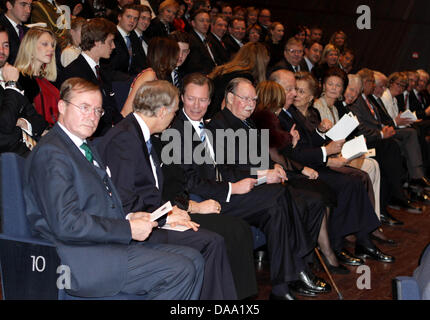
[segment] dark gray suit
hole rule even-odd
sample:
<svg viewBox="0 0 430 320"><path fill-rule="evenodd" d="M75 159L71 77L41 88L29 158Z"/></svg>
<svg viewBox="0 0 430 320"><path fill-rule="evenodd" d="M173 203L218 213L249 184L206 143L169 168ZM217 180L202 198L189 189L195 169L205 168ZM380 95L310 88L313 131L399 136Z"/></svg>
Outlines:
<svg viewBox="0 0 430 320"><path fill-rule="evenodd" d="M120 199L95 148L90 145L99 168L88 161L79 149L57 123L53 128L41 141L32 152L26 164L24 179L24 192L27 208L27 216L34 232L54 243L63 264L69 266L71 271L71 288L69 294L85 297L113 296L120 292L143 295L148 299L198 299L200 292L204 263L200 254L191 248L152 244L132 241L130 224L125 218Z"/></svg>

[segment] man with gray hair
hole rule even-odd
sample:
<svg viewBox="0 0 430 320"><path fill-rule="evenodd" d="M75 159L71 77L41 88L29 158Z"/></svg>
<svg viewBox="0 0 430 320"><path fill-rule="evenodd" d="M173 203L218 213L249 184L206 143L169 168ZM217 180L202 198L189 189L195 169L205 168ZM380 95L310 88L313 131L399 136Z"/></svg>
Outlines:
<svg viewBox="0 0 430 320"><path fill-rule="evenodd" d="M154 149L152 135L160 133L168 127L178 109L178 90L167 81L159 80L145 83L138 90L133 102L133 111L98 141L97 147L103 160L109 167L112 174L112 180L118 191L122 201L124 213L138 211L153 212L162 205L163 185L164 176L161 170L160 161ZM181 232L158 229L153 231L148 241L154 243L164 243L187 246L199 250L205 259L205 267L203 284L200 299L211 300L237 299L234 284L223 238L216 233L203 229L198 229L199 225L192 221L188 213L174 205L172 213L167 216L166 223L174 225L178 224L194 229Z"/></svg>
<svg viewBox="0 0 430 320"><path fill-rule="evenodd" d="M55 245L63 265L69 266L71 274L71 288L66 292L79 297L111 297L118 294L139 295L147 299L198 299L203 281L204 260L195 249L163 244L149 243L147 240L158 223L152 220L149 213L136 210L126 217L120 197L110 177L111 173L99 155L94 144L87 139L92 136L104 111L102 107L102 96L97 85L81 78L69 78L61 87L58 107L60 115L58 121L33 150L26 162L24 176L24 195L26 202L26 212L33 232L50 241Z"/></svg>

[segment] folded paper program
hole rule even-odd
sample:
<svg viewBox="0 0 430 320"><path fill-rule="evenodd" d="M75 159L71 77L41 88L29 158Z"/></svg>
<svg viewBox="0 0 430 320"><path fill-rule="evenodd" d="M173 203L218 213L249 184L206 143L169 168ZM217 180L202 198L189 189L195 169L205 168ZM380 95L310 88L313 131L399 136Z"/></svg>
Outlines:
<svg viewBox="0 0 430 320"><path fill-rule="evenodd" d="M357 117L350 112L350 113L344 115L326 134L327 137L334 141L345 139L359 124Z"/></svg>

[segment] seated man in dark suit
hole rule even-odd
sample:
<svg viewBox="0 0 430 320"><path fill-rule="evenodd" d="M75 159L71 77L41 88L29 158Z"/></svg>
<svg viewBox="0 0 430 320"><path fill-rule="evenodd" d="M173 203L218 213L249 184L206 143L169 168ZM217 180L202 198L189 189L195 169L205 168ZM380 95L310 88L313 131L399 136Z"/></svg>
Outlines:
<svg viewBox="0 0 430 320"><path fill-rule="evenodd" d="M138 74L146 67L146 61L144 52L140 41L134 31L140 16L141 8L139 5L125 5L118 16L118 20L117 31L115 35L115 47L110 56L109 59L102 59L101 64L108 68L112 73L111 81L118 80L125 80Z"/></svg>
<svg viewBox="0 0 430 320"><path fill-rule="evenodd" d="M111 81L110 70L106 70L104 66L100 67L99 63L101 58L109 59L114 46L114 38L116 31L115 25L111 22L103 18L95 18L84 23L82 27L81 46L82 52L77 59L70 63L60 75L58 82L60 86L62 82L72 77L80 77L99 85L102 94L105 113L100 120L98 127L94 135L98 136L102 135L114 125L123 119L115 99Z"/></svg>
<svg viewBox="0 0 430 320"><path fill-rule="evenodd" d="M274 72L281 69L285 69L289 71L296 72L301 71L301 67L300 65L302 61L304 52L304 48L302 43L293 37L286 42L284 52L284 58L275 64L267 73L269 75Z"/></svg>
<svg viewBox="0 0 430 320"><path fill-rule="evenodd" d="M314 296L319 293L330 291L330 286L323 280L314 276L306 266L305 258L313 248L312 241L304 230L301 221L297 216L298 210L283 186L277 183L285 179L285 173L279 165L272 169L266 171L268 183L255 187L256 179L251 178L249 170L242 170L234 165L223 165L217 163L216 149L212 140L204 127L203 117L207 110L213 88L212 82L202 74L190 74L184 80L182 99L184 106L173 122L171 127L181 134L181 150L173 150L175 158L180 159L180 165L175 162L171 165L179 167L185 174L188 192L202 199L213 199L221 203L221 213L241 218L250 224L259 227L265 233L270 256L272 289L271 298L278 299L293 299L290 289L299 294L309 296ZM291 247L291 243L296 243L295 248ZM195 155L203 157L198 160Z"/></svg>
<svg viewBox="0 0 430 320"><path fill-rule="evenodd" d="M208 12L202 8L192 13L191 22L193 29L190 33L190 53L183 67L185 75L196 72L200 72L204 74L209 74L216 65L215 57L211 50L207 37L210 24L210 16Z"/></svg>
<svg viewBox="0 0 430 320"><path fill-rule="evenodd" d="M5 27L9 35L9 46L10 52L8 62L13 65L15 61L21 41L28 29L24 24L29 19L31 11L32 0L9 0L5 2L7 11L0 15L0 24Z"/></svg>
<svg viewBox="0 0 430 320"><path fill-rule="evenodd" d="M102 159L110 168L114 184L118 190L125 212L143 211L152 213L162 205L163 176L160 165L160 160L153 149L151 135L161 133L170 123L178 108L178 90L166 81L158 80L143 84L136 94L133 105L134 112L130 114L96 143ZM155 230L151 236L151 241L190 246L200 251L206 260L204 281L200 299L205 300L228 300L237 298L233 280L227 256L223 238L217 234L204 229L197 229L192 222L186 221L195 229L182 232L163 230ZM190 220L189 214L174 205L173 213L169 215L168 220L176 216L182 219Z"/></svg>
<svg viewBox="0 0 430 320"><path fill-rule="evenodd" d="M246 33L246 23L244 18L239 17L235 17L229 21L228 33L224 36L223 40L228 51L231 59L243 45L244 43L242 42L245 37Z"/></svg>
<svg viewBox="0 0 430 320"><path fill-rule="evenodd" d="M388 200L392 199L392 203L411 212L419 213L422 211L420 207L413 206L402 188L406 173L402 166L402 154L406 157L411 156L408 160L413 165L409 165L410 170L420 168L418 155L410 152L412 145L408 146L404 136L403 141L396 137L396 130L390 126L384 126L381 121L381 116L376 107L369 101L368 96L373 93L375 86L375 81L373 71L366 69L362 69L358 74L361 78L363 85L363 90L356 100L349 108L357 117L360 122L357 133L359 135L363 134L366 139L367 148L376 148L376 159L380 165L381 173L381 184L385 190L387 188L386 197ZM406 134L410 137L415 133L411 132Z"/></svg>
<svg viewBox="0 0 430 320"><path fill-rule="evenodd" d="M215 58L217 65L221 65L225 63L230 60L230 55L227 49L226 45L223 40L223 38L227 31L228 21L226 17L220 14L212 20L210 31L207 36L209 41L211 44L211 48Z"/></svg>
<svg viewBox="0 0 430 320"><path fill-rule="evenodd" d="M14 67L6 62L9 54L8 39L8 35L4 27L0 25L0 77L1 81L0 90L0 152L13 152L26 157L35 143L31 140L38 140L43 131L48 126L44 118L37 113L34 107L23 94L17 83L19 76L19 71Z"/></svg>
<svg viewBox="0 0 430 320"><path fill-rule="evenodd" d="M312 42L306 42L304 48L304 56L301 65L301 70L311 72L314 66L318 65L318 64L321 59L322 52L323 50L323 46L320 42L314 41Z"/></svg>
<svg viewBox="0 0 430 320"><path fill-rule="evenodd" d="M419 74L415 71L405 71L404 74L406 74L408 84L406 89L401 93L395 96L398 105L399 111L404 111L408 109L413 112L416 112L417 118L420 119L428 118L430 115L430 106L423 104L424 101L420 101L418 97L418 93L417 86L419 78Z"/></svg>
<svg viewBox="0 0 430 320"><path fill-rule="evenodd" d="M152 229L158 225L157 221L151 221L149 212L133 212L126 216L119 196L110 178L110 171L104 164L93 145L87 139L92 135L103 112L101 95L97 85L80 78L70 78L62 86L60 92L59 110L60 114L58 122L33 150L26 164L24 176L24 195L26 202L27 216L34 232L55 244L62 264L69 266L71 274L71 287L66 289L69 294L81 297L101 297L112 296L122 293L142 296L147 299L198 299L203 279L204 262L200 254L191 248L148 242Z"/></svg>

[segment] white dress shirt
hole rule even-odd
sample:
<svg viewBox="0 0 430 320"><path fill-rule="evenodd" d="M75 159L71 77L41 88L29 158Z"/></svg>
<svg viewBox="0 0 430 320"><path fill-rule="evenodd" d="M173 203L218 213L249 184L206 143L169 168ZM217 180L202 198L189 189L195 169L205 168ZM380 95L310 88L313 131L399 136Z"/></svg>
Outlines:
<svg viewBox="0 0 430 320"><path fill-rule="evenodd" d="M194 129L200 137L201 133L201 130L199 126L200 124L203 120L199 121L191 120L186 113L182 110L182 111L187 118L190 122ZM216 166L214 151L210 141L210 139L206 138L205 141L206 144L210 154L211 158ZM228 182L229 186L229 189L228 194L226 199L226 203L230 201L231 193L231 184L232 183Z"/></svg>
<svg viewBox="0 0 430 320"><path fill-rule="evenodd" d="M138 114L134 113L133 114L139 124L142 131L144 137L145 143L150 139L150 131L148 127L144 121ZM158 177L157 174L155 165L151 154L149 154L150 161L151 167L156 184L157 189L159 189Z"/></svg>

